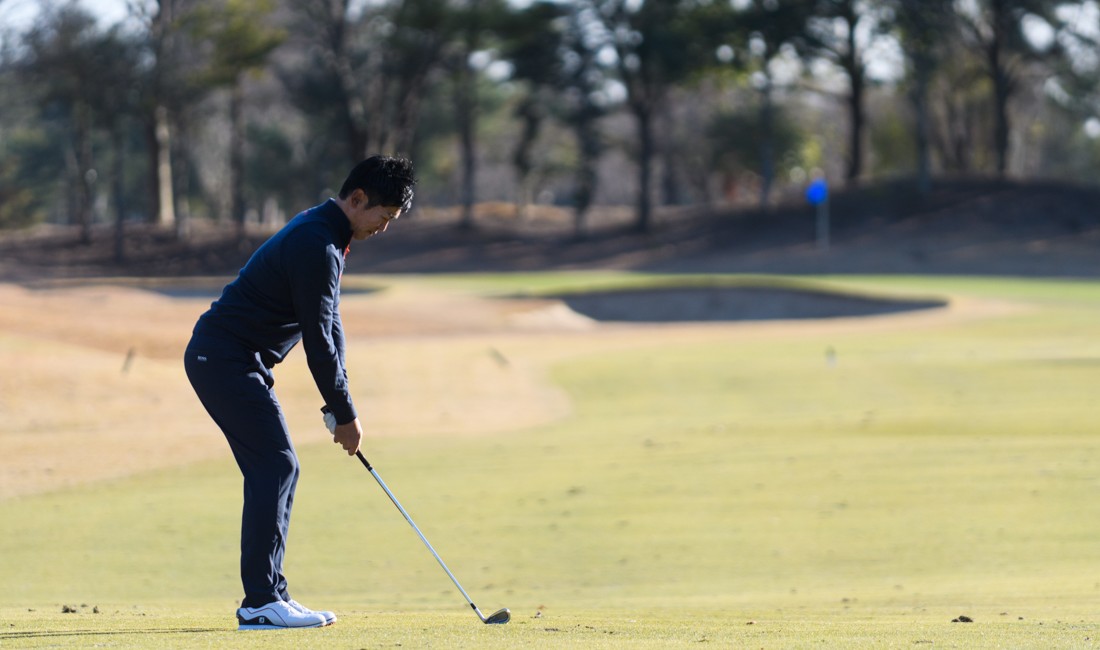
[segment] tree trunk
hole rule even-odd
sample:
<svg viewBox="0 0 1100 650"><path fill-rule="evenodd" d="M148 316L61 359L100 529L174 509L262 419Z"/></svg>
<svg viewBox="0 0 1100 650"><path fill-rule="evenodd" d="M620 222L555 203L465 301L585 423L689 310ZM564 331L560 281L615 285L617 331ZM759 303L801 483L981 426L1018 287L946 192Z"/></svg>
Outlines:
<svg viewBox="0 0 1100 650"><path fill-rule="evenodd" d="M124 188L125 150L125 130L123 124L116 124L113 129L112 137L114 152L112 175L113 190L116 213L115 235L114 240L115 263L122 264L125 260L125 213L126 215Z"/></svg>
<svg viewBox="0 0 1100 650"><path fill-rule="evenodd" d="M993 86L994 100L994 141L997 177L1002 179L1006 176L1009 144L1009 122L1007 105L1012 91L1012 83L1002 57L1004 39L1011 29L1009 25L1010 18L1003 2L993 2L991 19L993 32L992 38L987 47L988 64Z"/></svg>
<svg viewBox="0 0 1100 650"><path fill-rule="evenodd" d="M409 76L402 77L396 85L397 90L392 100L393 118L386 121L374 120L374 127L369 142L370 152L381 151L408 155L414 152L422 100L425 95L429 69L425 68Z"/></svg>
<svg viewBox="0 0 1100 650"><path fill-rule="evenodd" d="M598 160L601 150L600 137L596 127L597 111L586 105L581 108L575 120L575 132L579 153L579 157L575 180L576 186L574 201L574 213L575 235L577 239L583 239L588 235L586 219L588 210L594 199L598 184Z"/></svg>
<svg viewBox="0 0 1100 650"><path fill-rule="evenodd" d="M914 87L911 94L911 100L914 109L916 125L917 171L918 175L917 182L918 191L921 196L925 196L929 193L931 186L930 127L930 119L928 107L928 72L924 69L916 71Z"/></svg>
<svg viewBox="0 0 1100 650"><path fill-rule="evenodd" d="M587 228L586 219L588 211L595 193L597 181L597 176L594 159L582 158L577 171L574 210L574 233L577 240L584 239L587 235Z"/></svg>
<svg viewBox="0 0 1100 650"><path fill-rule="evenodd" d="M154 224L158 223L160 210L158 163L160 153L156 139L156 120L150 116L144 120L143 126L145 143L144 152L146 159L145 192L150 202L145 218L149 223Z"/></svg>
<svg viewBox="0 0 1100 650"><path fill-rule="evenodd" d="M940 125L938 129L930 130L930 137L933 147L938 154L945 171L955 173L970 172L970 162L969 153L972 149L971 142L972 138L969 112L963 101L949 95L940 97L939 105L943 114L937 121ZM929 119L930 126L934 123Z"/></svg>
<svg viewBox="0 0 1100 650"><path fill-rule="evenodd" d="M456 112L459 122L461 154L461 215L460 228L465 229L473 228L473 211L475 199L476 158L474 130L476 93L467 57L464 52L458 63L458 80L455 91Z"/></svg>
<svg viewBox="0 0 1100 650"><path fill-rule="evenodd" d="M998 178L1004 179L1007 173L1009 150L1009 138L1010 128L1008 112L1008 103L1011 92L1011 83L1004 71L998 70L994 74L995 122L994 129L994 141L996 156L996 170Z"/></svg>
<svg viewBox="0 0 1100 650"><path fill-rule="evenodd" d="M676 151L673 118L671 109L666 105L660 114L664 126L663 130L664 136L661 154L663 159L661 179L661 187L664 201L664 205L680 205L683 201L683 194L677 171L679 167L676 160Z"/></svg>
<svg viewBox="0 0 1100 650"><path fill-rule="evenodd" d="M848 7L852 11L845 17L847 24L847 54L844 66L849 77L850 88L849 101L850 126L849 157L846 179L849 184L854 184L862 174L862 150L863 132L865 120L864 105L865 74L856 38L856 30L859 19L854 12L854 3Z"/></svg>
<svg viewBox="0 0 1100 650"><path fill-rule="evenodd" d="M651 225L651 172L654 147L651 123L651 112L648 107L636 106L635 113L640 147L638 165L638 189L636 223L636 231L641 232L649 232Z"/></svg>
<svg viewBox="0 0 1100 650"><path fill-rule="evenodd" d="M169 114L167 108L163 106L157 106L154 112L155 128L155 158L156 166L155 170L157 190L157 204L158 208L156 222L160 227L171 228L176 224L176 217L174 208L175 200L173 189L173 172L171 158L171 134Z"/></svg>
<svg viewBox="0 0 1100 650"><path fill-rule="evenodd" d="M331 67L337 78L337 87L341 100L340 105L341 117L344 122L350 163L355 164L364 158L370 145L368 112L359 90L359 84L349 58L347 42L348 38L348 0L341 0L337 2L325 2L325 21L324 30L327 35L325 42L330 49L325 54Z"/></svg>
<svg viewBox="0 0 1100 650"><path fill-rule="evenodd" d="M150 28L151 43L155 62L152 71L152 91L155 104L150 115L151 140L149 150L150 160L149 173L154 210L146 217L159 227L171 228L176 225L172 156L173 151L172 122L175 111L170 111L164 100L171 95L165 91L169 81L170 72L179 64L178 57L179 53L178 43L180 28L176 22L176 2L172 0L156 0Z"/></svg>
<svg viewBox="0 0 1100 650"><path fill-rule="evenodd" d="M187 151L189 137L187 123L181 119L177 119L174 124L173 155L180 163L172 166L171 186L174 202L174 212L176 216L176 237L181 241L186 241L190 238L192 222L189 199L190 195L191 181L189 158Z"/></svg>
<svg viewBox="0 0 1100 650"><path fill-rule="evenodd" d="M531 151L538 136L542 119L537 90L522 101L515 113L521 120L522 125L520 137L516 145L512 158L519 190L516 200L516 212L520 221L525 221L527 214L528 208L532 200L532 191L531 172L533 168Z"/></svg>
<svg viewBox="0 0 1100 650"><path fill-rule="evenodd" d="M864 74L862 68L854 67L850 72L850 83L849 108L850 122L849 145L849 158L846 179L849 184L857 182L862 173L862 148L863 132L865 124L864 103Z"/></svg>
<svg viewBox="0 0 1100 650"><path fill-rule="evenodd" d="M473 226L474 205L476 198L476 161L475 140L473 134L473 127L467 119L462 126L462 165L463 171L461 199L462 203L462 219L464 226L468 228Z"/></svg>
<svg viewBox="0 0 1100 650"><path fill-rule="evenodd" d="M77 182L79 189L76 217L80 230L80 240L82 244L92 244L92 229L94 198L94 185L97 179L97 173L94 167L92 146L88 121L87 108L82 105L77 105L74 110L75 126L74 140L76 169L78 175Z"/></svg>
<svg viewBox="0 0 1100 650"><path fill-rule="evenodd" d="M761 171L762 179L760 191L760 209L767 209L770 202L770 196L775 177L774 111L771 75L765 72L765 85L762 91L762 99L760 111L761 145Z"/></svg>
<svg viewBox="0 0 1100 650"><path fill-rule="evenodd" d="M244 241L246 228L244 198L244 163L243 88L239 78L231 88L229 112L231 125L229 161L230 209L230 217L237 223L237 238L239 243Z"/></svg>

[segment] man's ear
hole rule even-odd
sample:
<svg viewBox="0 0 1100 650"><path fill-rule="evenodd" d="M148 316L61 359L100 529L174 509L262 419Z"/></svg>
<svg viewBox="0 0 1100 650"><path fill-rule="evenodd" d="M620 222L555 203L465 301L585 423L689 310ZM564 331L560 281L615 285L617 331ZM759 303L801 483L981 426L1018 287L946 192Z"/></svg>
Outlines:
<svg viewBox="0 0 1100 650"><path fill-rule="evenodd" d="M368 204L368 197L362 189L356 188L349 197L349 200L354 209Z"/></svg>
<svg viewBox="0 0 1100 650"><path fill-rule="evenodd" d="M372 207L371 197L365 190L359 189L361 201L364 208L368 208Z"/></svg>

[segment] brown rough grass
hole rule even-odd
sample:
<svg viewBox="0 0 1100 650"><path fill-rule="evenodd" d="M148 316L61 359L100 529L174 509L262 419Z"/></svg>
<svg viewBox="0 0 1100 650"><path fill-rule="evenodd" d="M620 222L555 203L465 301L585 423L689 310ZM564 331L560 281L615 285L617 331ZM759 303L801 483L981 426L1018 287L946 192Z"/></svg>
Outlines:
<svg viewBox="0 0 1100 650"><path fill-rule="evenodd" d="M182 369L181 357L195 319L207 308L210 298L171 298L135 287L96 285L37 291L0 283L0 353L5 369L0 375L0 500L229 455L226 444L195 398ZM1011 305L955 300L948 309L857 319L663 325L595 323L550 300L499 301L399 282L382 292L343 296L342 315L349 338L349 373L369 445L372 437L485 435L533 427L569 416L569 398L547 379L550 367L569 358L612 350L741 337L798 337L813 332L878 330L884 328L928 327L1014 309ZM276 371L276 388L297 444L325 444L329 440L318 415L320 400L299 346Z"/></svg>

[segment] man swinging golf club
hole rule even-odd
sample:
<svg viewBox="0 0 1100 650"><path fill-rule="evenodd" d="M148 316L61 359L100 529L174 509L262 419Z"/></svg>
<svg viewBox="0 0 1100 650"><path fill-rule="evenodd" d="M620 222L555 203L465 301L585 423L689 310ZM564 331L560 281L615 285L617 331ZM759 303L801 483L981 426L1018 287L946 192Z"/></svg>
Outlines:
<svg viewBox="0 0 1100 650"><path fill-rule="evenodd" d="M389 223L410 208L416 181L412 164L407 159L374 155L353 167L336 197L299 214L255 252L234 281L225 287L219 299L199 318L185 354L186 374L204 407L225 436L244 478L240 572L245 596L236 614L240 630L321 627L336 621L333 612L311 610L292 599L282 568L299 464L283 413L275 395L273 369L301 339L313 379L335 420L334 439L349 455L357 454L363 433L350 393L345 364L345 344L339 311L340 281L351 240L363 240L385 231Z"/></svg>

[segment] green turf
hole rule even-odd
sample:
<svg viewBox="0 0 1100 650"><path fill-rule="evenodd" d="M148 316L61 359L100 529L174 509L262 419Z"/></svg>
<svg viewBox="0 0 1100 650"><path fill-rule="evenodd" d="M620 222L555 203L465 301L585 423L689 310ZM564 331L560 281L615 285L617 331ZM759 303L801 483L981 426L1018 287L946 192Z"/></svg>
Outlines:
<svg viewBox="0 0 1100 650"><path fill-rule="evenodd" d="M843 290L1009 300L1019 308L963 320L872 331L836 328L767 334L756 328L732 329L717 342L669 342L657 334L649 347L584 356L554 368L553 377L572 397L575 415L552 426L480 438L370 440L367 455L486 614L507 605L515 617L508 627L482 626L364 468L326 445L300 448L303 469L286 565L296 598L337 611L342 621L327 630L248 634L232 632L240 484L230 459L50 494L0 502L1 647L631 647L851 647L1093 647L1100 632L1100 459L1098 399L1100 395L1100 283L938 278L829 278L821 281ZM437 279L436 284L487 292L554 290L583 283L585 275ZM521 357L528 342L508 338L497 346L505 355ZM974 623L951 623L962 614Z"/></svg>

